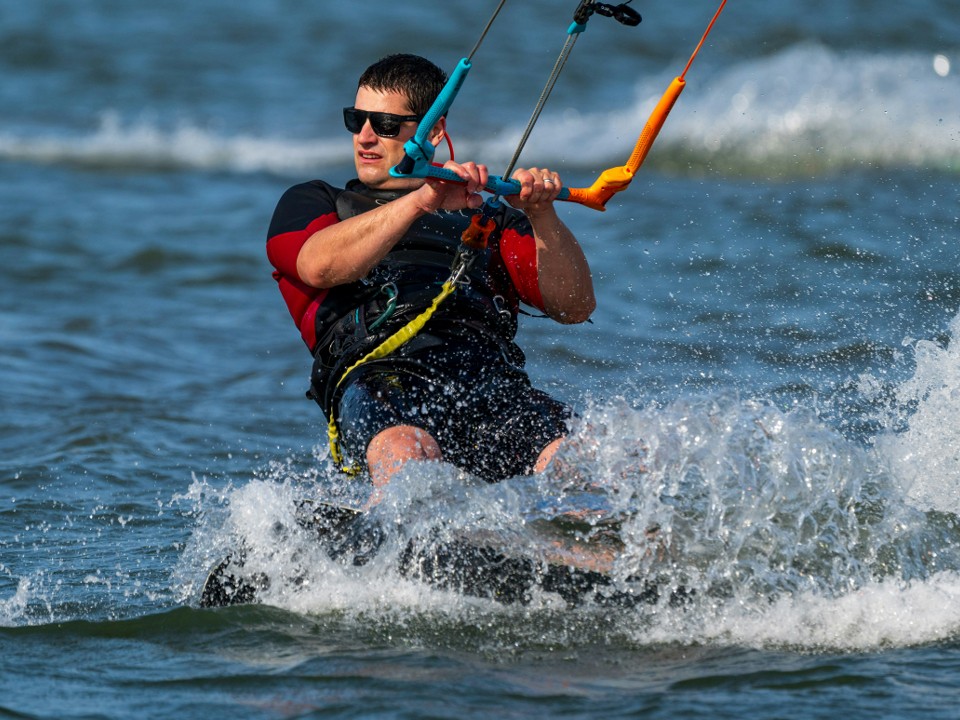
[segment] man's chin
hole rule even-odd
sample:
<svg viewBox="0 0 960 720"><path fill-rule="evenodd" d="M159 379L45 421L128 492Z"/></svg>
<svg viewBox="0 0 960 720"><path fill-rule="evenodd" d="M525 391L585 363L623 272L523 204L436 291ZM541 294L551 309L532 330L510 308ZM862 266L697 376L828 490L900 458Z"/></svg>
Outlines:
<svg viewBox="0 0 960 720"><path fill-rule="evenodd" d="M378 169L375 170L368 167L357 168L357 175L361 182L368 187L378 189L385 189L394 178L386 171Z"/></svg>
<svg viewBox="0 0 960 720"><path fill-rule="evenodd" d="M362 172L358 171L358 179L368 188L379 190L406 190L413 189L420 186L423 181L417 178L397 178L392 176L387 173L377 172Z"/></svg>
<svg viewBox="0 0 960 720"><path fill-rule="evenodd" d="M372 189L389 189L390 181L393 178L385 178L378 176L371 176L369 175L365 176L360 173L359 178L363 184Z"/></svg>

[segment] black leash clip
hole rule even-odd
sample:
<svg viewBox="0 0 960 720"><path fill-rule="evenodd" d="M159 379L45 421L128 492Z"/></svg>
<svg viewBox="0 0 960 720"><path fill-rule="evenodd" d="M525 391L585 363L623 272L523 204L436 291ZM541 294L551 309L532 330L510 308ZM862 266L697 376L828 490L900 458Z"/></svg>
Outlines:
<svg viewBox="0 0 960 720"><path fill-rule="evenodd" d="M606 17L612 17L621 24L632 27L640 24L642 20L641 14L632 8L628 7L630 0L625 2L615 6L603 3L595 3L595 11L599 14Z"/></svg>

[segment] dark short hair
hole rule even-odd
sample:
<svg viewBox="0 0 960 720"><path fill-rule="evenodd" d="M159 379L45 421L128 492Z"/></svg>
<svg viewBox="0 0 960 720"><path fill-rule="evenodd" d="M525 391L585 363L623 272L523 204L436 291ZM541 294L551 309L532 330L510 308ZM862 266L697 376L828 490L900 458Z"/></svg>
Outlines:
<svg viewBox="0 0 960 720"><path fill-rule="evenodd" d="M446 83L447 77L445 72L425 58L411 54L392 54L381 59L366 69L359 79L358 87L364 87L381 92L398 92L406 95L411 113L422 116L426 114Z"/></svg>

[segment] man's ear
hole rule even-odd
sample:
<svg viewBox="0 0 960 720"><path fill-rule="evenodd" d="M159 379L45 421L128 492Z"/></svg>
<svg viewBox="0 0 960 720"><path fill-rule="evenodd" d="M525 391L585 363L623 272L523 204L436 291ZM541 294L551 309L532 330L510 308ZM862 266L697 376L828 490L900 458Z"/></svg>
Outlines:
<svg viewBox="0 0 960 720"><path fill-rule="evenodd" d="M446 120L445 116L441 116L431 130L428 137L430 142L436 147L442 142L446 135Z"/></svg>

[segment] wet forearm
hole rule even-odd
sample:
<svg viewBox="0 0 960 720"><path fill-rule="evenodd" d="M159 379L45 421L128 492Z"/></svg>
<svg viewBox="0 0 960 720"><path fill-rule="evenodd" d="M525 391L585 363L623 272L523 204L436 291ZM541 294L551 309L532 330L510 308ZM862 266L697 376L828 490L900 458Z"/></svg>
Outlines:
<svg viewBox="0 0 960 720"><path fill-rule="evenodd" d="M302 281L314 287L327 288L354 281L363 277L385 257L410 227L412 223L427 212L414 194L410 194L370 211L344 220L314 233L301 248L297 260L297 271Z"/></svg>

